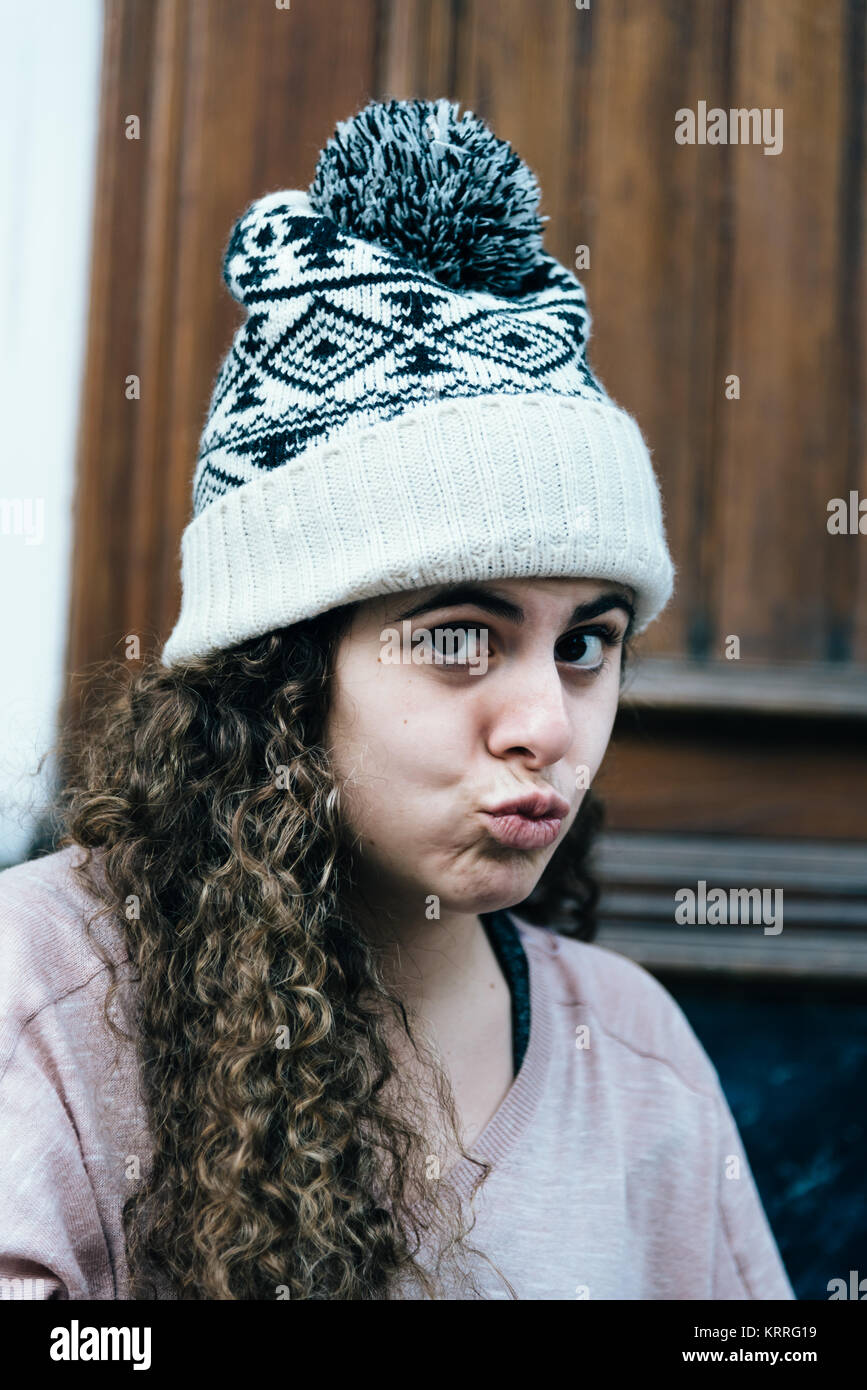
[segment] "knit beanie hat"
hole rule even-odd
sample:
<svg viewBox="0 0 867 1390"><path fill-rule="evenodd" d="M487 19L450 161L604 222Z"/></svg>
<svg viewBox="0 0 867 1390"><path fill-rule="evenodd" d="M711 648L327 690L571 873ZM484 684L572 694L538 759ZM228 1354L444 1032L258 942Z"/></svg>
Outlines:
<svg viewBox="0 0 867 1390"><path fill-rule="evenodd" d="M585 359L591 319L576 275L543 250L538 181L513 149L470 112L442 99L373 103L339 126L320 154L310 189L276 191L254 201L233 228L222 266L227 287L247 312L216 378L193 479L193 516L182 537L181 614L162 652L166 666L219 650L354 600L448 582L537 576L618 580L636 590L636 631L642 631L669 600L674 574L665 539L659 494L649 455L637 423L609 397Z"/></svg>

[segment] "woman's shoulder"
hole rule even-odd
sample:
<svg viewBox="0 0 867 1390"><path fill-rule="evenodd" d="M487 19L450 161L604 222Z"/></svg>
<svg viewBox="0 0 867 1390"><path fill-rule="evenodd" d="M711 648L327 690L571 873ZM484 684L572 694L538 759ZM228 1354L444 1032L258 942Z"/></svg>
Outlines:
<svg viewBox="0 0 867 1390"><path fill-rule="evenodd" d="M7 1055L21 1029L44 1009L73 994L107 969L86 933L86 925L100 905L75 876L74 867L83 860L87 852L75 844L0 871L0 1052ZM124 958L123 944L112 930L97 922L92 934L117 959Z"/></svg>
<svg viewBox="0 0 867 1390"><path fill-rule="evenodd" d="M570 1028L585 1017L612 1045L627 1050L633 1057L662 1063L692 1089L716 1097L719 1085L718 1074L678 1003L669 992L642 964L600 943L582 941L549 927L532 924L509 912L520 931L523 945L531 951L537 967L557 989L557 994L581 1010L580 1018L575 1008L570 1014Z"/></svg>

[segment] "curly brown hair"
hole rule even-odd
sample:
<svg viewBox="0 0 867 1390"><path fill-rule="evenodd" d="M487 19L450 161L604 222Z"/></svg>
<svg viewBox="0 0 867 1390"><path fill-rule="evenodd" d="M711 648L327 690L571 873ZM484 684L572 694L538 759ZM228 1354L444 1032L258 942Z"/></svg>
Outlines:
<svg viewBox="0 0 867 1390"><path fill-rule="evenodd" d="M87 934L111 975L103 1013L111 1030L135 1045L154 1154L148 1171L122 1208L131 1298L157 1298L155 1276L181 1299L379 1299L397 1296L401 1277L417 1280L426 1297L441 1297L443 1260L478 1295L468 1255L489 1259L466 1240L473 1228L446 1178L431 1182L432 1143L422 1120L421 1096L400 1076L400 1107L391 1098L397 1071L385 1028L390 1016L410 1041L460 1154L480 1167L472 1198L490 1167L463 1148L446 1071L416 1037L401 1000L389 987L380 957L347 908L355 880L355 849L323 742L334 657L358 605L346 604L311 619L173 668L148 655L137 668L115 658L96 667L79 717L59 739L54 848L75 844L88 851L76 873L101 906L87 921ZM597 890L586 857L602 817L601 802L588 790L578 816L532 892L515 910L532 922L589 941L594 936ZM137 1003L132 1033L122 1033L108 1013L119 986L115 963L90 934L97 917L116 921L127 943ZM432 1273L420 1253L431 1240L438 1256Z"/></svg>

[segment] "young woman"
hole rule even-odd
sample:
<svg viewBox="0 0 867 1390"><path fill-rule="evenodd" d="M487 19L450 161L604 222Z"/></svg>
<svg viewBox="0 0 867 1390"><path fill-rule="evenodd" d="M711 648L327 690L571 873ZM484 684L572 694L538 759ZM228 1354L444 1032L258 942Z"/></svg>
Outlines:
<svg viewBox="0 0 867 1390"><path fill-rule="evenodd" d="M266 195L238 221L225 255L225 280L249 312L217 377L194 480L194 516L184 536L182 615L163 652L129 678L113 672L78 740L64 744L60 848L0 875L4 989L0 1043L0 1274L30 1297L232 1299L766 1299L794 1297L715 1071L674 1000L643 968L591 942L596 889L585 860L600 813L591 788L611 735L628 644L664 607L673 583L656 483L637 424L606 395L585 361L589 317L579 281L543 251L534 176L479 120L444 101L374 104L340 127L322 153L311 189Z"/></svg>

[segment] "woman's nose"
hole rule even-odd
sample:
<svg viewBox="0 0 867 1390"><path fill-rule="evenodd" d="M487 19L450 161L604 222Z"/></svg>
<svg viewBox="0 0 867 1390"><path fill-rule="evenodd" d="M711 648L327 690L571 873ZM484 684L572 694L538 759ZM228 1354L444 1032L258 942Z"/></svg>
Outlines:
<svg viewBox="0 0 867 1390"><path fill-rule="evenodd" d="M574 731L564 697L561 678L554 662L540 670L538 665L531 671L504 672L491 696L489 741L492 752L499 756L515 749L529 753L542 767L557 762L566 755L573 741Z"/></svg>

